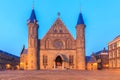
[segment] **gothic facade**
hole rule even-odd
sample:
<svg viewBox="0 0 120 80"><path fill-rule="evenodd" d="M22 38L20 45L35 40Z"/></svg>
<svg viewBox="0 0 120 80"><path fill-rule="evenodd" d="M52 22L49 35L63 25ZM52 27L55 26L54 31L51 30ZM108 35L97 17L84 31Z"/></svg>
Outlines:
<svg viewBox="0 0 120 80"><path fill-rule="evenodd" d="M82 13L79 14L77 25L75 26L76 30L76 39L74 39L70 33L67 28L62 21L58 15L58 17L49 30L46 34L42 39L38 39L38 31L39 25L38 25L34 9L33 9L30 17L28 21L28 49L23 48L23 49L20 56L20 65L22 69L29 70L37 70L41 69L56 70L60 69L61 70L68 69L85 70L85 35L85 25L83 20Z"/></svg>

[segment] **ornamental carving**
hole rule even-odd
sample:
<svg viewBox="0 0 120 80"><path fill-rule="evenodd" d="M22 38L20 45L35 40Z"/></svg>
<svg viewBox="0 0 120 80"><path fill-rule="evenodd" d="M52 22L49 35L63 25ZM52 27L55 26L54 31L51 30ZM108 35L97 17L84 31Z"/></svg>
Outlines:
<svg viewBox="0 0 120 80"><path fill-rule="evenodd" d="M57 39L58 40L54 40L53 45L56 49L61 49L63 46L63 42L61 40Z"/></svg>

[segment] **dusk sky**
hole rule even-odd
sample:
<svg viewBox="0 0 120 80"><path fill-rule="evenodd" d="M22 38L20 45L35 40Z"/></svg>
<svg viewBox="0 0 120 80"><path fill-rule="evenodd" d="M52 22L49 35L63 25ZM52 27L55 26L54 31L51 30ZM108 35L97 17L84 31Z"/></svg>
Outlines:
<svg viewBox="0 0 120 80"><path fill-rule="evenodd" d="M60 12L61 15L60 16L63 22L71 33L74 38L76 38L76 32L75 27L77 23L78 17L81 9L82 11L84 22L86 25L86 55L90 55L92 52L96 52L103 49L105 46L107 49L107 44L120 34L120 0L34 0L34 7L36 15L39 25L39 38L42 39L47 32L55 21L57 17L57 13ZM28 46L28 30L27 21L29 18L31 14L32 8L33 0L0 0L0 50L2 50L10 53L19 56L23 46L24 45L25 45L27 49Z"/></svg>

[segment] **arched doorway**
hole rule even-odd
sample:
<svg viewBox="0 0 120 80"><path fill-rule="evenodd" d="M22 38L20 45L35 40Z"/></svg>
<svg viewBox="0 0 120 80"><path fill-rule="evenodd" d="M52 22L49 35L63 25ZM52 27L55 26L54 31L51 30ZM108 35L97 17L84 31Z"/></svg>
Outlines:
<svg viewBox="0 0 120 80"><path fill-rule="evenodd" d="M63 67L62 66L62 58L59 56L57 56L55 60L56 69L57 68Z"/></svg>

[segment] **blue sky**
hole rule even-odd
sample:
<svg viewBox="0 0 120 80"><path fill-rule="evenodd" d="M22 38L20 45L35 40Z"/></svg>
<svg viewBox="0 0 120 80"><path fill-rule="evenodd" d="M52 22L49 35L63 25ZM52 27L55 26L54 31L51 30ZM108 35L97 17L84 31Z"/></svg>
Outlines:
<svg viewBox="0 0 120 80"><path fill-rule="evenodd" d="M44 37L44 36L56 19L57 17L57 13L60 12L61 14L61 18L64 23L69 31L71 32L74 38L75 38L76 34L75 27L77 22L78 16L80 12L80 7L81 7L84 20L84 21L86 25L86 55L90 55L92 51L93 52L96 52L104 48L105 47L107 47L108 42L109 42L114 39L114 38L120 34L120 0L34 0L34 5L35 11L39 24L39 37L40 39ZM0 49L5 51L19 56L23 46L25 44L26 48L28 44L27 42L28 32L27 24L27 20L30 16L31 13L33 0L0 0Z"/></svg>

